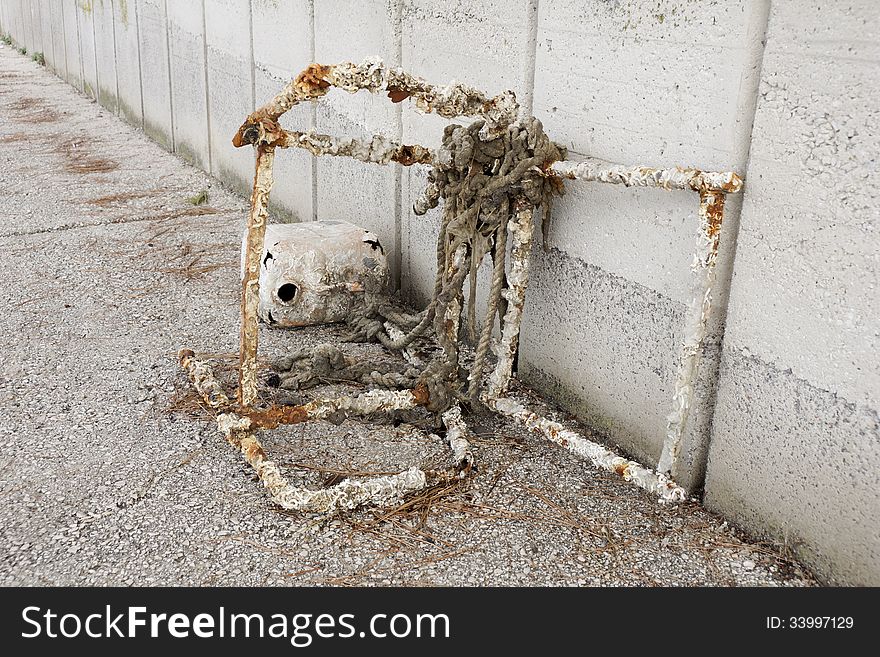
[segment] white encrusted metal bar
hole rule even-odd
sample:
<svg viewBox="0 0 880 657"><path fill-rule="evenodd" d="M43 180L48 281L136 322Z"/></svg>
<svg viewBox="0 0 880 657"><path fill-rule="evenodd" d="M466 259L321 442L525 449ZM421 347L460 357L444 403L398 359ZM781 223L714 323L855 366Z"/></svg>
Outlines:
<svg viewBox="0 0 880 657"><path fill-rule="evenodd" d="M316 100L327 94L331 86L352 93L365 89L373 93L386 90L392 102L399 102L410 97L415 101L416 109L425 113L435 113L445 118L476 116L484 118L486 122L480 134L487 139L499 136L516 119L519 107L513 92L509 90L491 98L476 89L457 82L441 86L431 84L398 68L387 68L379 58L369 58L358 64L347 62L332 65L311 64L270 101L250 115L232 142L237 146L247 143L275 143L282 132L276 123L279 117L296 105L307 100Z"/></svg>
<svg viewBox="0 0 880 657"><path fill-rule="evenodd" d="M591 159L579 162L565 161L554 162L549 168L548 172L567 179L619 184L629 187L655 187L667 189L687 189L697 191L715 191L734 194L742 188L742 179L735 172L705 172L697 169L676 167L663 169L639 166L627 166Z"/></svg>
<svg viewBox="0 0 880 657"><path fill-rule="evenodd" d="M342 139L310 131L305 132L285 131L283 139L277 143L277 147L288 148L292 147L305 149L314 155L346 156L363 162L383 165L396 162L406 166L414 164L433 164L434 153L429 149L420 145L399 144L381 135L373 135L369 142L353 139Z"/></svg>
<svg viewBox="0 0 880 657"><path fill-rule="evenodd" d="M442 421L447 430L446 440L452 452L455 466L461 469L469 469L473 464L473 456L468 439L470 432L462 417L460 405L455 404L442 414Z"/></svg>
<svg viewBox="0 0 880 657"><path fill-rule="evenodd" d="M358 481L349 479L327 489L315 490L291 485L281 473L276 463L267 459L261 444L255 437L250 419L233 413L221 414L217 419L218 428L230 444L239 449L258 476L274 502L284 509L311 513L331 513L342 510L349 510L366 503L378 506L386 506L398 502L404 495L424 488L427 484L426 472L414 467L398 474L366 479Z"/></svg>
<svg viewBox="0 0 880 657"><path fill-rule="evenodd" d="M484 396L483 400L489 408L507 417L515 419L531 430L541 434L551 441L578 455L588 459L594 466L619 475L643 489L659 496L661 500L673 502L686 500L685 490L662 474L653 471L636 462L620 456L602 445L587 439L573 431L567 429L559 423L534 413L515 400L504 397L496 398Z"/></svg>
<svg viewBox="0 0 880 657"><path fill-rule="evenodd" d="M247 416L232 412L221 413L217 418L217 426L228 442L240 451L255 471L274 502L284 509L316 513L328 513L352 509L365 503L384 506L397 502L406 494L424 488L427 484L427 474L414 466L398 474L355 481L346 480L330 488L315 491L291 485L274 462L268 459L261 444L254 434L257 430L268 425L260 422L260 411L251 411L255 415ZM208 365L196 359L192 350L184 349L178 353L180 363L207 404L217 410L227 409L232 404ZM409 400L402 393L395 396L367 393L354 399L322 400L301 408L306 408L306 419L319 419L334 411L355 409L359 412L369 413L381 409L383 404L397 402L405 407ZM373 391L380 394L388 391Z"/></svg>
<svg viewBox="0 0 880 657"><path fill-rule="evenodd" d="M723 214L725 194L717 191L702 191L700 198L700 240L703 247L703 255L694 258L693 269L697 276L696 291L689 308L685 322L685 335L681 350L673 397L673 410L667 418L667 429L663 447L657 468L660 472L675 475L683 437L692 403L697 372L712 307L712 293L715 280L715 271Z"/></svg>
<svg viewBox="0 0 880 657"><path fill-rule="evenodd" d="M497 358L496 366L488 377L486 393L490 398L495 398L505 393L508 388L517 351L526 291L529 280L529 266L534 228L533 208L526 200L520 200L508 225L512 240L511 261L511 268L507 278L508 286L503 294L508 303L503 325L501 339L494 347Z"/></svg>
<svg viewBox="0 0 880 657"><path fill-rule="evenodd" d="M411 410L428 402L427 390L423 387L417 387L412 390L393 390L379 389L368 391L353 397L344 397L320 399L298 406L278 406L263 410L251 410L246 414L256 426L263 428L274 428L282 424L295 424L313 420L326 420L334 417L365 416L396 411Z"/></svg>
<svg viewBox="0 0 880 657"><path fill-rule="evenodd" d="M273 183L273 175L274 147L261 145L256 149L256 168L247 227L241 297L240 362L238 401L244 407L250 406L257 400L256 377L256 360L258 345L258 317L260 260L262 256L266 226L268 218L268 199Z"/></svg>
<svg viewBox="0 0 880 657"><path fill-rule="evenodd" d="M197 391L209 407L218 410L228 410L232 405L221 384L216 380L210 367L205 363L197 359L193 351L189 349L181 349L178 353L179 363L188 375Z"/></svg>

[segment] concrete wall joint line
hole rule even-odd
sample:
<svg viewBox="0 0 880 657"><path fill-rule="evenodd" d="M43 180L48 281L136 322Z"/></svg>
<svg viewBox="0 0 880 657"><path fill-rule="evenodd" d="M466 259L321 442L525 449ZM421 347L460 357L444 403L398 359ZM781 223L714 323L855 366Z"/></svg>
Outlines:
<svg viewBox="0 0 880 657"><path fill-rule="evenodd" d="M740 108L738 115L747 115L743 125L744 129L740 130L737 147L737 167L745 173L749 166L754 124L760 92L760 81L762 77L763 63L770 18L770 0L760 0L754 3L755 15L751 22L751 28L760 34L755 55L755 68L754 83L741 97L741 102L747 103L747 108ZM725 327L729 304L729 293L736 261L736 248L741 210L741 205L727 222L734 224L734 229L730 231L730 238L733 243L730 253L730 264L723 270L719 287L725 290L724 302L716 309L721 325ZM708 429L709 445L714 434L715 412L717 401L717 391L721 373L720 367L715 370L715 379L713 383L712 398L707 404L707 412L710 418ZM700 487L705 486L705 468L709 450L700 465L702 473ZM725 335L722 329L717 359L720 361L724 346ZM743 197L749 192L745 189Z"/></svg>
<svg viewBox="0 0 880 657"><path fill-rule="evenodd" d="M140 99L141 123L141 128L145 128L145 120L143 76L143 70L141 52L141 36L140 25L139 4L135 1L134 9L137 45L138 73L139 77Z"/></svg>
<svg viewBox="0 0 880 657"><path fill-rule="evenodd" d="M168 0L163 0L163 20L165 39L165 43L167 62L169 105L170 129L170 134L172 150L174 153L178 150L176 137L175 122L173 79L173 73L172 54L170 34L170 21L168 15Z"/></svg>
<svg viewBox="0 0 880 657"><path fill-rule="evenodd" d="M319 217L318 201L319 197L318 185L319 186L317 157L312 154L311 160L312 196L312 212L311 221L317 221ZM316 56L316 39L315 16L315 0L309 0L308 4L309 18L309 34L310 40L309 47L311 60L315 62ZM309 126L313 131L317 126L317 108L315 104L311 102L309 113Z"/></svg>
<svg viewBox="0 0 880 657"><path fill-rule="evenodd" d="M206 9L205 0L201 0L201 16L202 20L201 25L203 53L203 65L205 96L204 100L205 104L205 120L208 173L214 174L215 168L211 139L212 129L211 125L212 121L210 106L210 93L208 63L207 28Z"/></svg>

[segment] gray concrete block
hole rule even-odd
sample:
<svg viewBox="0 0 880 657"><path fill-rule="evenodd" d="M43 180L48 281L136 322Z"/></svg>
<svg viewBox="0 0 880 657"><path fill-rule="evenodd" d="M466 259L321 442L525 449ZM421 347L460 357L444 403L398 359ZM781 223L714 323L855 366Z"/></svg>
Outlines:
<svg viewBox="0 0 880 657"><path fill-rule="evenodd" d="M294 76L311 62L311 27L309 3L304 0L296 0L280 4L257 2L252 3L254 39L253 44L256 105L261 106L277 94ZM277 150L274 166L275 181L269 205L276 215L291 221L311 221L314 215L313 200L313 155L298 149ZM306 130L312 126L313 107L308 103L292 108L282 119L282 124L290 130Z"/></svg>
<svg viewBox="0 0 880 657"><path fill-rule="evenodd" d="M436 270L436 247L441 219L441 213L439 208L428 211L425 215L419 216L412 212L413 205L424 189L427 183L428 168L416 165L405 169L402 174L402 209L403 221L401 229L401 291L404 298L417 308L424 308L430 301L433 290Z"/></svg>
<svg viewBox="0 0 880 657"><path fill-rule="evenodd" d="M171 64L171 96L173 100L172 117L174 127L175 151L192 164L207 171L210 167L209 126L205 63L204 19L202 2L176 3L166 4L167 10Z"/></svg>
<svg viewBox="0 0 880 657"><path fill-rule="evenodd" d="M230 143L246 116L254 110L254 99L249 0L205 0L208 78L208 98L211 121L211 141L212 173L231 188L248 195L253 182L254 168L254 154L251 148L236 148Z"/></svg>
<svg viewBox="0 0 880 657"><path fill-rule="evenodd" d="M876 410L800 379L793 371L768 364L745 350L726 348L722 360L721 377L706 484L705 504L757 535L788 547L830 584L880 585L880 531L877 496L880 484L880 421Z"/></svg>
<svg viewBox="0 0 880 657"><path fill-rule="evenodd" d="M460 2L447 3L430 0L405 0L401 8L401 42L402 64L407 70L435 84L446 84L453 80L461 81L492 95L511 89L521 101L531 95L531 30L534 17L527 2L515 4L494 1L476 4ZM433 275L436 261L435 250L440 212L433 211L421 217L412 214L412 202L419 196L427 181L422 166L402 174L401 235L402 287L407 299L419 305L427 303L433 288ZM450 121L434 115L423 115L416 112L410 100L400 103L402 114L402 141L433 147L440 145L444 128Z"/></svg>
<svg viewBox="0 0 880 657"><path fill-rule="evenodd" d="M375 232L386 252L392 272L392 280L396 280L399 272L398 207L397 165L381 166L363 163L344 158L318 157L317 211L319 219L340 219L353 222ZM396 4L373 0L353 5L337 0L315 4L315 60L324 63L351 61L359 62L367 57L378 56L391 65L398 61L397 38L395 32ZM352 95L335 89L316 105L316 127L319 132L351 138L369 139L373 134L381 134L397 140L400 135L399 106L392 104L385 94L370 94L362 91Z"/></svg>
<svg viewBox="0 0 880 657"><path fill-rule="evenodd" d="M138 15L134 1L113 2L113 9L119 113L132 124L141 127L143 126L143 107L140 64L140 49L138 35Z"/></svg>
<svg viewBox="0 0 880 657"><path fill-rule="evenodd" d="M36 9L37 17L40 23L40 49L46 62L46 66L51 67L52 55L52 4L50 0L37 0L36 5Z"/></svg>
<svg viewBox="0 0 880 657"><path fill-rule="evenodd" d="M31 0L29 3L32 38L31 45L29 49L31 54L43 52L46 46L46 40L43 31L43 23L41 15L41 4L39 0Z"/></svg>
<svg viewBox="0 0 880 657"><path fill-rule="evenodd" d="M95 41L95 33L93 23L93 2L86 3L76 2L76 18L80 49L81 65L83 76L83 92L88 96L97 100L99 85Z"/></svg>
<svg viewBox="0 0 880 657"><path fill-rule="evenodd" d="M4 34L15 40L17 39L17 25L19 18L19 0L2 0L0 3L0 22L2 22L2 29Z"/></svg>
<svg viewBox="0 0 880 657"><path fill-rule="evenodd" d="M94 44L97 67L97 87L98 99L101 105L113 112L118 112L117 92L116 90L117 80L114 31L114 19L112 2L92 2L92 15L94 30Z"/></svg>
<svg viewBox="0 0 880 657"><path fill-rule="evenodd" d="M706 503L756 533L791 544L798 554L829 581L876 585L880 580L880 541L876 519L880 456L876 410L880 407L880 320L876 311L880 273L876 240L878 208L876 153L880 147L876 82L880 54L876 21L866 20L877 8L867 1L837 8L831 17L822 2L774 3L769 24L729 306L723 358L706 482Z"/></svg>
<svg viewBox="0 0 880 657"><path fill-rule="evenodd" d="M880 404L880 317L877 312L880 284L877 231L880 200L877 154L880 149L880 112L877 100L880 48L876 23L864 19L869 13L877 17L876 5L866 1L836 13L836 20L828 20L820 3L802 3L776 7L770 26L757 111L732 288L727 340L750 351L766 362L792 368L796 376L877 409Z"/></svg>
<svg viewBox="0 0 880 657"><path fill-rule="evenodd" d="M77 0L61 0L65 51L67 63L66 72L66 80L79 90L83 90L83 79L79 31L77 16Z"/></svg>
<svg viewBox="0 0 880 657"><path fill-rule="evenodd" d="M163 0L137 0L138 25L144 118L144 132L168 150L173 150L174 140L172 116L171 89L168 56L168 39Z"/></svg>
<svg viewBox="0 0 880 657"><path fill-rule="evenodd" d="M511 88L521 100L530 94L530 75L532 52L530 33L532 16L527 2L510 3L493 0L479 3L447 2L436 0L406 0L402 3L401 34L402 64L407 70L436 84L445 84L453 80L461 81L492 95ZM443 128L449 121L433 115L420 115L413 110L410 101L403 101L403 139L429 146L439 146Z"/></svg>
<svg viewBox="0 0 880 657"><path fill-rule="evenodd" d="M9 33L15 43L15 47L20 47L25 46L26 37L25 32L27 26L24 15L24 9L25 5L23 0L11 0L9 11L11 15L9 22Z"/></svg>
<svg viewBox="0 0 880 657"><path fill-rule="evenodd" d="M49 0L48 5L49 13L52 26L52 38L51 57L47 52L47 59L50 69L59 77L63 79L67 79L67 63L66 54L65 35L62 4Z"/></svg>
<svg viewBox="0 0 880 657"><path fill-rule="evenodd" d="M659 457L665 432L665 418L670 410L684 307L651 289L616 276L602 269L568 256L556 249L544 254L539 244L533 249L530 283L524 314L519 362L519 374L523 380L548 393L585 422L644 463L653 464Z"/></svg>
<svg viewBox="0 0 880 657"><path fill-rule="evenodd" d="M41 44L39 30L39 26L33 2L27 0L18 4L18 10L20 18L20 27L18 31L20 36L16 41L22 46L26 48L29 56L41 49Z"/></svg>
<svg viewBox="0 0 880 657"><path fill-rule="evenodd" d="M739 1L720 4L709 11L698 3L667 9L647 0L623 3L577 3L564 0L540 2L535 75L535 111L558 141L577 152L620 162L664 162L708 168L730 168L735 162L740 140L747 136L738 134L743 75L755 75L750 67L755 53L760 54L760 38L763 24L752 27L753 17L762 23L761 3Z"/></svg>

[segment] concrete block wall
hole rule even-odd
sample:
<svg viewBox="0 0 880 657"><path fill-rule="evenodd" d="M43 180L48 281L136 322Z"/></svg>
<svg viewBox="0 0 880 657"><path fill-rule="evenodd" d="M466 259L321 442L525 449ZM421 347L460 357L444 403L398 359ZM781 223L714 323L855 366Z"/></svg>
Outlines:
<svg viewBox="0 0 880 657"><path fill-rule="evenodd" d="M817 569L843 581L880 584L880 276L880 239L878 235L880 122L880 7L869 0L831 5L819 1L773 3L769 22L732 284L706 484L706 504L751 530L783 541Z"/></svg>
<svg viewBox="0 0 880 657"><path fill-rule="evenodd" d="M82 78L82 90L85 95L97 99L98 81L97 64L93 20L92 3L74 3L74 17L79 45L80 67Z"/></svg>
<svg viewBox="0 0 880 657"><path fill-rule="evenodd" d="M204 33L205 17L201 3L190 3L173 2L165 4L170 65L170 121L174 129L174 150L190 163L205 170L210 168L210 150L208 104L206 58L206 43Z"/></svg>
<svg viewBox="0 0 880 657"><path fill-rule="evenodd" d="M174 149L174 127L172 116L171 81L169 59L169 44L167 26L167 19L164 0L137 0L133 3L136 14L143 108L143 129L147 135L169 150Z"/></svg>
<svg viewBox="0 0 880 657"><path fill-rule="evenodd" d="M117 96L117 112L134 125L142 127L144 122L141 62L140 57L139 31L137 5L133 2L119 2L113 1L111 19L113 23L113 30L115 49L115 57L112 63L115 73Z"/></svg>
<svg viewBox="0 0 880 657"><path fill-rule="evenodd" d="M292 73L303 68L302 62L311 62L314 58L313 24L310 3L306 0L287 0L283 3L269 0L255 1L251 4L253 35L253 63L256 106L261 105L277 93L289 79ZM315 157L308 153L297 149L290 149L276 157L274 168L275 182L271 198L273 210L287 219L312 220L315 216ZM315 127L315 106L302 105L294 108L281 119L287 129L303 130ZM248 161L252 160L252 154L247 152ZM247 184L252 184L252 171ZM243 117L238 117L239 125Z"/></svg>
<svg viewBox="0 0 880 657"><path fill-rule="evenodd" d="M353 221L375 232L387 254L393 277L397 279L400 273L400 183L403 173L399 167L383 167L356 162L348 158L316 158L316 205L319 218ZM355 6L345 0L328 0L314 3L315 62L360 61L367 57L378 56L391 64L400 64L400 32L399 3L382 0L364 0ZM354 94L341 93L331 94L316 106L316 129L321 133L363 138L379 133L399 139L401 132L401 105L390 103L384 95Z"/></svg>
<svg viewBox="0 0 880 657"><path fill-rule="evenodd" d="M708 505L757 534L787 543L829 582L877 583L880 579L878 522L878 347L876 197L878 8L868 0L838 6L816 1L538 0L367 0L357 3L328 0L0 0L0 29L42 51L54 72L226 184L248 194L253 174L253 154L229 143L242 119L306 64L378 56L437 83L459 79L493 94L509 88L575 159L588 155L622 163L738 170L748 178L744 195L729 199L722 236L716 300L676 479L704 497ZM573 183L556 205L547 243L536 247L519 364L520 377L550 395L624 451L653 466L660 453L693 282L690 267L697 241L697 197L690 193ZM405 297L421 305L431 293L438 214L415 217L410 206L425 184L424 168L386 168L286 151L277 157L274 208L285 220L352 219L379 233ZM375 97L334 92L318 105L297 108L283 119L286 127L353 136L381 134L436 147L445 121Z"/></svg>
<svg viewBox="0 0 880 657"><path fill-rule="evenodd" d="M117 92L117 68L115 64L115 37L113 7L110 2L103 2L99 1L93 3L91 20L93 32L94 50L96 77L96 91L100 104L112 111L118 111Z"/></svg>
<svg viewBox="0 0 880 657"><path fill-rule="evenodd" d="M566 400L578 414L646 463L658 462L676 374L686 306L694 295L690 265L697 243L698 200L689 192L664 193L654 189L632 190L609 185L570 185L568 195L556 205L547 253L536 258L534 295L524 323L522 377ZM555 138L569 148L571 158L587 155L618 162L694 166L705 169L744 171L766 10L762 2L718 3L708 11L704 3L576 3L559 0L542 0L537 21L534 111ZM693 489L702 481L712 415L714 377L724 312L724 283L729 274L739 201L733 198L725 213L715 319L705 346L702 370L684 441L681 465L674 478Z"/></svg>

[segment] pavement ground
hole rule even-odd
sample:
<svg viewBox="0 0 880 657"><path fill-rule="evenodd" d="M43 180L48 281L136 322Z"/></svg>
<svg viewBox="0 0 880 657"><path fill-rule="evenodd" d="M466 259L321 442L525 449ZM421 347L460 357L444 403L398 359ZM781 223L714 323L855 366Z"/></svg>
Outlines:
<svg viewBox="0 0 880 657"><path fill-rule="evenodd" d="M220 374L232 385L238 337L239 249L248 203L11 48L0 47L0 270L4 282L0 320L0 584L15 585L812 585L812 577L787 555L787 546L752 542L695 502L669 505L536 436L489 415L469 418L478 470L472 478L389 509L361 509L327 519L282 511L272 505L247 463L220 437L209 414L199 405L176 361L176 350L185 346L212 357ZM446 448L409 424L388 425L347 421L341 424L307 423L263 434L264 445L292 480L319 488L351 476L442 462ZM337 339L337 327L285 331L262 328L261 356ZM374 345L344 345L350 353L376 354ZM544 402L521 389L536 407ZM205 190L207 203L192 203Z"/></svg>

